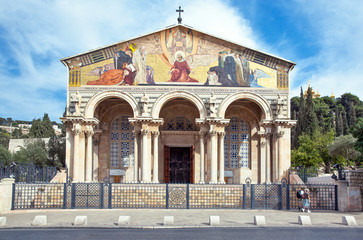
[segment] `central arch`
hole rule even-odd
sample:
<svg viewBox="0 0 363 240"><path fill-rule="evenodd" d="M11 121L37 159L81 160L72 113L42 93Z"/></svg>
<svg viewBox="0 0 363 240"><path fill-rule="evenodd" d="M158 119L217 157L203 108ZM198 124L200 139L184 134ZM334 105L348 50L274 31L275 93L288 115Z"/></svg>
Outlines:
<svg viewBox="0 0 363 240"><path fill-rule="evenodd" d="M159 98L156 101L153 107L152 112L152 118L157 119L155 118L159 118L160 111L164 104L173 99L180 98L182 98L190 101L197 107L201 119L205 119L207 115L207 111L202 100L197 96L191 93L183 91L173 91L163 95Z"/></svg>

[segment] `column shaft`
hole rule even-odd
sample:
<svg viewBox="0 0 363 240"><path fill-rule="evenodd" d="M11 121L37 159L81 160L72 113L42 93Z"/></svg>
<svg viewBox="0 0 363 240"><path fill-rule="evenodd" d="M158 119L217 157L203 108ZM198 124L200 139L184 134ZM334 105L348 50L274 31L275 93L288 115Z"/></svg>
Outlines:
<svg viewBox="0 0 363 240"><path fill-rule="evenodd" d="M148 132L150 131L146 130L142 130L141 132L142 136L142 182L147 183L145 182L150 182L150 174L148 171L148 161L147 163L148 157Z"/></svg>
<svg viewBox="0 0 363 240"><path fill-rule="evenodd" d="M266 183L271 183L271 163L270 140L270 134L268 134L266 140Z"/></svg>
<svg viewBox="0 0 363 240"><path fill-rule="evenodd" d="M217 179L217 168L218 152L217 135L216 131L212 130L211 132L210 130L211 142L211 177L210 182L211 184L215 184L218 182Z"/></svg>
<svg viewBox="0 0 363 240"><path fill-rule="evenodd" d="M154 146L153 153L154 157L153 172L153 182L155 183L159 183L158 176L158 139L159 133L160 132L157 131L153 132L153 142Z"/></svg>
<svg viewBox="0 0 363 240"><path fill-rule="evenodd" d="M87 134L87 145L86 162L86 182L91 182L92 180L92 158L93 140L92 142L93 131L89 130L86 134Z"/></svg>
<svg viewBox="0 0 363 240"><path fill-rule="evenodd" d="M138 174L139 172L138 155L138 137L139 135L137 131L135 131L133 132L134 138L134 177L133 181L136 183L139 182Z"/></svg>
<svg viewBox="0 0 363 240"><path fill-rule="evenodd" d="M219 183L223 184L225 183L224 178L224 138L225 134L224 132L220 132L219 135Z"/></svg>
<svg viewBox="0 0 363 240"><path fill-rule="evenodd" d="M80 125L78 124L74 124L72 131L74 135L73 158L73 166L69 166L72 170L72 175L71 175L73 183L74 182L78 182L80 181L79 176L79 164L80 160L79 156L80 156L79 152L80 134Z"/></svg>
<svg viewBox="0 0 363 240"><path fill-rule="evenodd" d="M200 182L198 183L203 184L205 183L204 175L205 173L204 166L204 159L205 155L204 144L204 138L205 132L201 132L199 133L200 141Z"/></svg>

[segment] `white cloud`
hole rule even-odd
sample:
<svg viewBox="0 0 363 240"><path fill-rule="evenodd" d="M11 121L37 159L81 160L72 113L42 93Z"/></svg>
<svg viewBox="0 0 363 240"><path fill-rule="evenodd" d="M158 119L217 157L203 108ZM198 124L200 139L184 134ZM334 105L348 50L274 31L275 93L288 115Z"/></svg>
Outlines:
<svg viewBox="0 0 363 240"><path fill-rule="evenodd" d="M180 4L185 10L182 16L184 23L203 31L243 44L253 47L258 47L253 32L248 23L236 10L221 0L212 0L207 3L202 0L191 0L175 2L166 0L156 2L145 0L141 1L111 0L101 1L89 0L27 1L14 0L12 1L2 1L0 12L0 29L3 33L1 37L6 43L0 53L0 57L5 58L0 61L0 86L2 90L0 110L0 116L26 120L42 117L44 112L48 112L51 120L58 121L64 110L66 99L65 100L67 73L66 68L60 63L59 59L158 30L175 23L177 16L176 9ZM19 66L19 73L15 75L9 69ZM9 67L10 58L15 59Z"/></svg>
<svg viewBox="0 0 363 240"><path fill-rule="evenodd" d="M308 85L308 80L311 80L311 84L314 89L318 89L320 94L324 96L330 96L333 88L335 96L338 97L344 93L350 92L363 100L363 91L361 91L363 60L363 45L361 44L363 37L363 31L360 30L363 23L363 3L360 1L317 1L309 2L309 7L306 7L306 1L298 1L300 12L296 14L305 14L315 28L314 32L316 33L315 40L318 44L320 49L316 54L306 59L298 60L298 67L293 71L297 71L291 76L294 82L294 87L292 90L292 96L299 94L301 85L306 89Z"/></svg>

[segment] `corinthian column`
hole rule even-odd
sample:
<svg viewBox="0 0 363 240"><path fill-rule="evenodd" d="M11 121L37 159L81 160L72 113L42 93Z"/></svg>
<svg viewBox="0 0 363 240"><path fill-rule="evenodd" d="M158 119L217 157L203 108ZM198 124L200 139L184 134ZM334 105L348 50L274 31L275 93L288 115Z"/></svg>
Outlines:
<svg viewBox="0 0 363 240"><path fill-rule="evenodd" d="M133 132L134 140L134 177L133 182L137 183L138 182L139 182L138 174L139 170L138 157L138 140L139 132L134 130Z"/></svg>
<svg viewBox="0 0 363 240"><path fill-rule="evenodd" d="M150 173L148 170L148 143L147 139L149 130L143 129L142 131L141 129L142 139L142 182L147 183L145 182L150 182Z"/></svg>
<svg viewBox="0 0 363 240"><path fill-rule="evenodd" d="M224 177L224 138L226 133L224 132L220 132L218 133L219 135L219 183L221 184L225 184Z"/></svg>
<svg viewBox="0 0 363 240"><path fill-rule="evenodd" d="M259 134L260 138L259 149L260 147L260 183L265 183L266 181L266 142L265 135L263 134Z"/></svg>
<svg viewBox="0 0 363 240"><path fill-rule="evenodd" d="M270 142L271 134L269 133L267 134L266 135L266 183L271 183L271 161L270 146Z"/></svg>
<svg viewBox="0 0 363 240"><path fill-rule="evenodd" d="M153 182L155 183L159 183L158 176L158 141L159 131L153 131L153 147L154 145L153 152L154 157L153 170Z"/></svg>
<svg viewBox="0 0 363 240"><path fill-rule="evenodd" d="M204 167L204 159L205 155L204 144L204 137L206 133L204 132L199 132L200 144L200 182L198 183L203 184L205 183L204 176L205 172Z"/></svg>
<svg viewBox="0 0 363 240"><path fill-rule="evenodd" d="M87 139L87 143L86 162L86 182L91 182L92 180L92 170L93 172L92 165L92 155L93 143L92 138L94 133L93 131L93 127L88 125L86 133Z"/></svg>
<svg viewBox="0 0 363 240"><path fill-rule="evenodd" d="M79 160L80 162L79 155L79 144L80 138L81 128L80 124L76 123L73 126L72 132L74 136L74 144L73 151L74 149L73 156L73 166L69 166L71 169L72 167L72 174L73 172L72 181L74 182L78 182L80 181L79 176Z"/></svg>
<svg viewBox="0 0 363 240"><path fill-rule="evenodd" d="M211 144L211 178L209 183L214 184L218 183L217 182L217 161L218 157L217 153L218 149L217 138L217 133L215 130L211 130L210 132Z"/></svg>

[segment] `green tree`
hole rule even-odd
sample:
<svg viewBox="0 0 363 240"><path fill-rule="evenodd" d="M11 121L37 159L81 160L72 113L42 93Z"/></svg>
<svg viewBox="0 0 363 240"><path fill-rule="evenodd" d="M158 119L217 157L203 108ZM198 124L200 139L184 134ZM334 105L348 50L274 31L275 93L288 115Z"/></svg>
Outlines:
<svg viewBox="0 0 363 240"><path fill-rule="evenodd" d="M51 137L55 135L54 132L51 121L50 120L48 116L49 115L45 113L42 120L38 119L34 119L32 122L32 126L30 130L30 136L34 138L47 138Z"/></svg>
<svg viewBox="0 0 363 240"><path fill-rule="evenodd" d="M50 138L48 145L48 161L49 165L58 167L64 167L65 165L65 138L60 137L56 136L54 136Z"/></svg>
<svg viewBox="0 0 363 240"><path fill-rule="evenodd" d="M319 131L315 131L313 135L311 136L307 134L302 134L299 138L299 145L298 149L292 151L292 165L296 167L301 166L307 168L312 167L316 168L322 166L325 168L325 172L329 173L332 165L336 163L337 159L329 157L327 146L333 141L334 137L334 131L330 131L326 133L322 133Z"/></svg>
<svg viewBox="0 0 363 240"><path fill-rule="evenodd" d="M7 149L8 149L10 136L10 133L3 131L5 130L0 129L0 145L6 148Z"/></svg>
<svg viewBox="0 0 363 240"><path fill-rule="evenodd" d="M1 145L0 146L0 163L4 165L9 166L12 161L12 155L8 149Z"/></svg>
<svg viewBox="0 0 363 240"><path fill-rule="evenodd" d="M304 115L303 132L308 134L311 136L317 131L318 127L318 123L317 118L315 112L313 100L312 88L310 86L307 91L306 102L305 108Z"/></svg>
<svg viewBox="0 0 363 240"><path fill-rule="evenodd" d="M356 123L356 115L355 106L353 102L350 102L348 109L347 115L348 119L348 123L349 127L353 127Z"/></svg>
<svg viewBox="0 0 363 240"><path fill-rule="evenodd" d="M14 154L14 158L13 159L17 162L25 164L28 164L32 163L39 166L44 166L48 164L48 155L44 141L40 140L35 140L37 141L29 141L24 148L22 148L17 152Z"/></svg>
<svg viewBox="0 0 363 240"><path fill-rule="evenodd" d="M332 143L328 145L328 151L330 156L338 158L340 157L344 158L346 165L351 167L352 165L352 160L354 160L359 154L359 153L355 148L355 146L357 139L355 138L350 134L349 135L345 135L337 137L336 137Z"/></svg>
<svg viewBox="0 0 363 240"><path fill-rule="evenodd" d="M360 152L360 158L358 159L362 160L363 152L363 119L361 118L359 118L357 123L352 131L353 136L356 138L355 149Z"/></svg>

